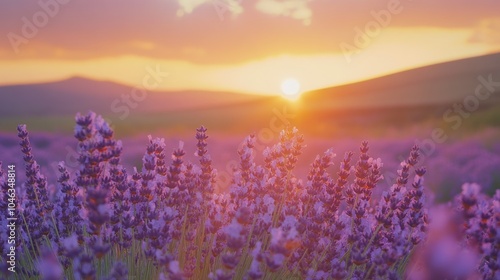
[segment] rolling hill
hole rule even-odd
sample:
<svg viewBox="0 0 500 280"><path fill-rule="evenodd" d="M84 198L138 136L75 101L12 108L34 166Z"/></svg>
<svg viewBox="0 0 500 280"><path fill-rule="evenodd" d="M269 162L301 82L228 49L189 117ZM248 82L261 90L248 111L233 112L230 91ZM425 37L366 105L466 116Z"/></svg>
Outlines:
<svg viewBox="0 0 500 280"><path fill-rule="evenodd" d="M477 77L482 76L486 78L491 75L494 81L500 82L500 53L464 59L427 66L351 84L317 90L305 94L302 99L307 106L316 109L329 109L364 108L406 106L442 104L457 102L473 92L480 83ZM496 90L500 91L500 87Z"/></svg>
<svg viewBox="0 0 500 280"><path fill-rule="evenodd" d="M263 100L263 96L220 92L196 91L164 92L141 90L112 82L91 80L79 77L74 77L69 79L56 82L37 84L16 85L0 87L0 97L2 101L0 105L0 116L44 116L73 115L77 112L84 112L91 110L104 114L121 116L125 110L123 107L128 107L129 111L133 111L141 114L190 110L197 110L209 107L226 106Z"/></svg>

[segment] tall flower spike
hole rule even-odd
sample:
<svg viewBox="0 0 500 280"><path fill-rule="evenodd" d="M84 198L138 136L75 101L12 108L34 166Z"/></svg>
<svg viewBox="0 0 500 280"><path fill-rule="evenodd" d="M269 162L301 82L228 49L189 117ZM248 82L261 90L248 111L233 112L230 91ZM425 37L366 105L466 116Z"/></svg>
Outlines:
<svg viewBox="0 0 500 280"><path fill-rule="evenodd" d="M203 203L211 198L209 197L213 192L214 171L212 165L212 160L208 154L207 147L207 143L208 135L206 134L207 130L204 126L197 129L196 137L197 141L197 149L196 156L198 156L201 167L200 183L201 185L203 197Z"/></svg>

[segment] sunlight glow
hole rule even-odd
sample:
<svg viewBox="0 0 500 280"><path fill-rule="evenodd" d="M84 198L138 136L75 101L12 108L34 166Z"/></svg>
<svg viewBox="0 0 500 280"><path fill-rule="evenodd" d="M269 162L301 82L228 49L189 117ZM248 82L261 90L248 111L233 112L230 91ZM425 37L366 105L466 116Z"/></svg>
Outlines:
<svg viewBox="0 0 500 280"><path fill-rule="evenodd" d="M283 95L288 98L293 98L291 99L297 98L300 94L301 87L299 82L296 79L292 78L287 78L282 82L281 86L281 90Z"/></svg>

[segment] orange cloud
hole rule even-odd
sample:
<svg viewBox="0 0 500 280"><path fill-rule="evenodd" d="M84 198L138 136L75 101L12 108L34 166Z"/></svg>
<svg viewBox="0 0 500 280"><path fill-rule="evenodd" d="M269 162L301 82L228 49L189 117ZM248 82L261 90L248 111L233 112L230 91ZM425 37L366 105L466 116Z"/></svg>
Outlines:
<svg viewBox="0 0 500 280"><path fill-rule="evenodd" d="M182 16L193 13L194 10L203 5L211 5L214 10L222 21L227 14L234 16L242 13L243 9L240 3L243 0L177 0L179 7L177 11L177 16Z"/></svg>
<svg viewBox="0 0 500 280"><path fill-rule="evenodd" d="M488 19L482 20L470 38L469 41L473 43L485 43L495 45L500 45L500 18L490 18Z"/></svg>
<svg viewBox="0 0 500 280"><path fill-rule="evenodd" d="M302 21L305 25L309 25L311 23L312 15L312 11L308 4L312 0L259 0L256 4L256 9L264 13L272 15L283 16L292 18L298 20Z"/></svg>
<svg viewBox="0 0 500 280"><path fill-rule="evenodd" d="M241 63L284 54L297 55L312 55L320 53L341 54L340 43L353 41L355 27L363 27L372 19L372 11L378 11L387 7L389 0L359 1L280 0L167 0L157 1L111 0L105 1L90 0L86 1L70 1L65 6L61 5L47 25L37 29L37 34L19 45L19 54L13 51L12 43L6 35L10 33L25 37L23 31L27 22L33 22L34 15L47 12L35 1L9 1L7 5L2 4L2 16L0 29L0 56L1 60L40 59L76 60L126 56L138 56L159 59L177 59L202 64L225 63ZM423 0L415 1L399 0L404 8L390 24L389 28L433 27L454 29L461 28L475 28L481 21L498 17L497 12L500 8L500 1L480 0L474 2L462 0L447 0L439 1ZM491 42L487 40L491 30L483 28L470 42ZM200 49L203 53L193 51L193 47ZM57 0L42 0L47 3ZM224 19L219 18L221 11ZM292 24L294 19L299 24Z"/></svg>

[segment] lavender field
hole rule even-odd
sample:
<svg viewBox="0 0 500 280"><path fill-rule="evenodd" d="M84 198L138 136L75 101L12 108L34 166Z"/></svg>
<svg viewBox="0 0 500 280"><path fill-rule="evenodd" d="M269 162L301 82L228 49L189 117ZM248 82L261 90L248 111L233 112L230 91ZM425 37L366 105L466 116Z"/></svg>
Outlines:
<svg viewBox="0 0 500 280"><path fill-rule="evenodd" d="M119 0L93 1L70 0L0 1L0 280L433 280L500 280L500 15L500 1L406 0L161 0L153 1Z"/></svg>
<svg viewBox="0 0 500 280"><path fill-rule="evenodd" d="M256 150L256 137L251 135L236 147L236 164L226 171L217 161L228 162L223 150L231 145L211 140L205 127L197 128L194 139L176 143L159 138L116 140L112 130L99 115L77 115L74 139L42 134L30 134L24 125L19 125L17 139L2 136L2 154L5 158L0 179L3 191L1 209L10 209L16 227L12 232L9 216L2 216L1 242L12 246L2 246L3 275L15 268L15 279L413 279L495 279L499 278L500 210L500 193L497 179L500 162L500 146L472 140L453 144L426 158L421 150L410 141L389 141L361 142L355 147L352 139L336 142L337 146L322 151L305 167L301 159L311 142L315 153L324 143L305 140L297 129L289 127L282 131L277 142L261 151ZM219 179L224 172L230 177L226 185ZM62 158L53 171L52 159ZM18 181L18 187L12 192L14 181ZM396 160L403 154L407 155L400 161Z"/></svg>
<svg viewBox="0 0 500 280"><path fill-rule="evenodd" d="M500 144L498 140L500 129L489 129L476 134L459 139L455 139L443 144L434 143L435 147L426 143L422 148L420 167L424 166L431 170L437 170L426 175L426 187L432 191L434 199L444 202L459 193L463 184L473 182L482 186L483 191L491 195L500 187ZM293 172L299 176L306 176L312 162L316 156L331 148L339 156L350 151L357 151L361 142L369 140L371 153L374 158L382 157L384 165L382 169L384 177L383 182L384 186L391 186L397 175L395 171L407 155L409 147L423 142L422 138L410 135L405 136L373 137L356 137L327 139L313 136L305 137L307 144ZM34 132L31 136L31 142L42 172L51 181L56 181L59 175L58 167L59 161L65 161L66 168L72 172L77 171L80 167L77 141L73 136L60 133ZM215 186L217 191L227 190L233 168L238 164L238 149L244 141L244 135L229 136L215 133L210 135L212 165L218 170L219 179ZM120 140L123 146L121 158L122 165L130 173L134 167L140 169L145 146L149 143L147 134L123 136ZM3 162L23 166L23 161L19 154L20 150L18 137L14 133L0 132L0 152ZM185 133L180 136L159 132L154 137L165 138L166 151L171 151L183 142L186 147L192 147L184 157L193 163L197 160L192 150L196 145L196 138ZM255 151L256 163L262 163L266 143L258 143ZM17 174L21 180L25 179L24 173ZM255 132L249 130L248 135Z"/></svg>

